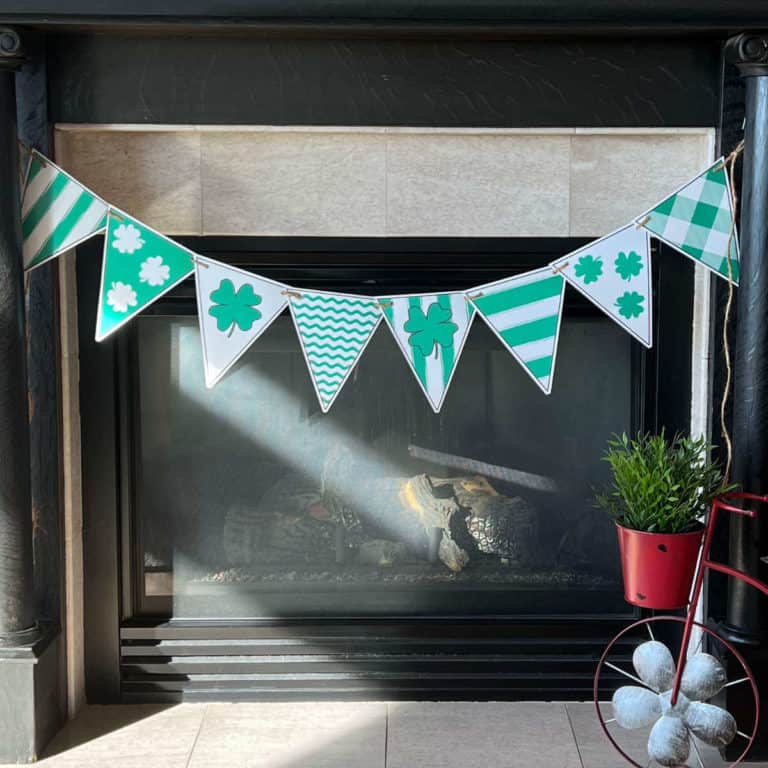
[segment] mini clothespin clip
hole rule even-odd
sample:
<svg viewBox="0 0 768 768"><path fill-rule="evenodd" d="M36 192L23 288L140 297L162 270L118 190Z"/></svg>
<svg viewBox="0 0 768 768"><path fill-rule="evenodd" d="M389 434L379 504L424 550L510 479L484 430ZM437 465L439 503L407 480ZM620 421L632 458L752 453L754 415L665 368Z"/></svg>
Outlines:
<svg viewBox="0 0 768 768"><path fill-rule="evenodd" d="M639 230L640 229L646 225L651 219L651 215L646 215L636 223L636 227L635 228Z"/></svg>

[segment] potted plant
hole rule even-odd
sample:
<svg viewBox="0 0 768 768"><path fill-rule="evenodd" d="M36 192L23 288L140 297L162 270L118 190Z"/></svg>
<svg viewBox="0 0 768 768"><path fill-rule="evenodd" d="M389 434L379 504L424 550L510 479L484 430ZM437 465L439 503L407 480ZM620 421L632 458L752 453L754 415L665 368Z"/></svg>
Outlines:
<svg viewBox="0 0 768 768"><path fill-rule="evenodd" d="M617 526L626 600L632 604L651 609L675 609L687 604L704 528L703 520L714 497L733 489L724 483L720 466L709 458L711 447L702 439L695 439L676 434L670 442L662 431L660 435L640 434L633 440L622 434L609 441L604 459L611 467L613 484L597 496L597 504L609 512Z"/></svg>

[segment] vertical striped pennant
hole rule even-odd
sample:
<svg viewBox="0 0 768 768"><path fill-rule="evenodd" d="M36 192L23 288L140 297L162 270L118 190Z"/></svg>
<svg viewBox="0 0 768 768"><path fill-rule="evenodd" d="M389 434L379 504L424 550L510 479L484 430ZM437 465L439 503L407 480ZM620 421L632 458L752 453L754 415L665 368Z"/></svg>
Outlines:
<svg viewBox="0 0 768 768"><path fill-rule="evenodd" d="M31 269L48 261L105 229L106 225L107 204L57 166L33 150L28 164L22 197L22 232L24 269Z"/></svg>
<svg viewBox="0 0 768 768"><path fill-rule="evenodd" d="M454 293L384 297L380 299L386 321L435 413L439 413L442 406L466 340L475 311L460 291Z"/></svg>
<svg viewBox="0 0 768 768"><path fill-rule="evenodd" d="M285 307L288 301L285 285L219 262L198 256L195 260L195 280L206 386L211 389L232 367L271 324Z"/></svg>
<svg viewBox="0 0 768 768"><path fill-rule="evenodd" d="M649 233L630 224L588 244L551 264L552 269L563 276L568 282L646 347L652 347L652 321L651 262Z"/></svg>
<svg viewBox="0 0 768 768"><path fill-rule="evenodd" d="M552 388L561 320L565 281L560 275L554 274L550 266L479 287L466 295L491 329L517 360L526 372L545 394L549 394Z"/></svg>
<svg viewBox="0 0 768 768"><path fill-rule="evenodd" d="M309 371L322 411L328 412L367 346L381 320L381 312L377 301L369 297L323 292L289 291L291 311Z"/></svg>

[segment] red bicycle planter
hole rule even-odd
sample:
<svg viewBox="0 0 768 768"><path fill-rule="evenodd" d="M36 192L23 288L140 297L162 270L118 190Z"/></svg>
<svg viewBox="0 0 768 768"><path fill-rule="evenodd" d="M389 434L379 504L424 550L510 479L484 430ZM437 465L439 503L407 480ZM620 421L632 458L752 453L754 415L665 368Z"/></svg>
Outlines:
<svg viewBox="0 0 768 768"><path fill-rule="evenodd" d="M768 503L768 497L745 493L730 493L713 501L704 533L704 539L689 601L686 616L655 616L638 621L626 628L610 641L599 661L595 675L593 693L598 718L607 737L627 762L639 768L658 765L668 768L693 764L704 768L703 752L708 749L723 749L736 740L744 741L737 750L738 756L729 766L736 766L744 760L755 739L759 724L760 698L754 675L737 649L714 630L694 621L706 571L713 570L743 581L768 595L768 585L731 566L709 559L717 516L722 511L755 519L757 511L734 506L739 502ZM740 723L721 705L711 703L728 688L737 685L749 686L752 710L742 714ZM632 657L633 672L627 669L626 655L639 631L649 638L635 645ZM648 597L663 599L644 582ZM650 729L647 740L641 743L638 733L643 736L646 728ZM634 580L627 589L639 589L640 581ZM701 650L706 639L713 654ZM677 647L673 652L667 646L671 639ZM616 688L617 679L630 683ZM606 693L611 693L609 702L601 701ZM631 602L652 608L649 602ZM727 664L721 663L725 656L730 657Z"/></svg>

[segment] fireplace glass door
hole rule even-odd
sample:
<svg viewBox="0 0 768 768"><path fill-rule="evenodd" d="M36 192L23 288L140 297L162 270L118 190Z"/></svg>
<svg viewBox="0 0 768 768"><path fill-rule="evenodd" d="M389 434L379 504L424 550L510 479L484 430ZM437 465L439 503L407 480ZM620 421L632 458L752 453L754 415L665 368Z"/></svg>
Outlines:
<svg viewBox="0 0 768 768"><path fill-rule="evenodd" d="M135 324L129 354L134 489L130 513L137 614L189 619L248 619L268 617L623 613L615 531L604 513L594 508L594 490L609 480L602 454L611 434L636 429L642 354L630 337L609 320L580 302L575 311L567 306L561 332L553 392L545 396L477 316L441 412L435 416L387 327L382 323L328 415L319 408L290 316L282 314L215 388L205 389L197 318L172 309L141 317Z"/></svg>

